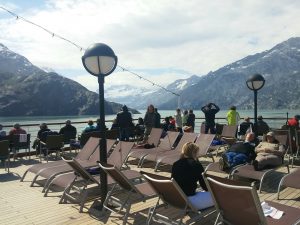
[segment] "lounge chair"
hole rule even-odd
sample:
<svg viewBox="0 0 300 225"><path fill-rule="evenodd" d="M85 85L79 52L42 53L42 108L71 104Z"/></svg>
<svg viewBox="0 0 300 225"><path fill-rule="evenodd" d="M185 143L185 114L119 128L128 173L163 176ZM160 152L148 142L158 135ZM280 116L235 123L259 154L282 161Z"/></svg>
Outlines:
<svg viewBox="0 0 300 225"><path fill-rule="evenodd" d="M142 174L152 187L158 195L159 197L155 206L150 208L148 215L147 224L151 224L151 221L160 222L166 224L182 224L185 216L189 215L190 219L185 223L188 224L198 221L214 212L214 208L212 207L202 210L198 210L191 205L186 195L181 189L174 179L172 179L141 171ZM165 211L159 212L158 209L163 207L165 208L170 207L179 210L179 216L176 218L171 218L166 215L162 214ZM164 204L160 204L161 200Z"/></svg>
<svg viewBox="0 0 300 225"><path fill-rule="evenodd" d="M96 184L99 190L101 185L100 182L100 176L93 176L82 167L79 162L74 159L72 160L63 160L72 168L74 172L72 173L64 174L55 178L55 184L61 187L65 187L65 188L61 197L59 203L66 203L68 200L74 202L78 202L80 206L79 210L80 214L83 211L84 205L89 195L90 190L87 186ZM109 176L107 180L108 184L110 184L114 183L113 178L112 180ZM78 194L79 198L74 197L74 193L69 193L73 190ZM48 191L47 189L45 195L49 192Z"/></svg>
<svg viewBox="0 0 300 225"><path fill-rule="evenodd" d="M155 147L157 147L159 144L161 135L162 135L163 130L159 128L152 128L148 139L147 143L152 145ZM140 156L144 154L146 152L150 150L140 146L134 146L128 156L126 160L126 163L130 157L132 158L136 158L140 159Z"/></svg>
<svg viewBox="0 0 300 225"><path fill-rule="evenodd" d="M51 182L56 176L73 171L71 167L68 164L64 163L64 165L57 166L49 168L42 170L37 174L36 175L31 184L33 187L33 185L36 181L38 177L41 177L47 180L42 191L44 193L47 188ZM85 168L89 168L97 166L97 160L99 160L99 151L100 151L99 147L97 147L93 154L90 156L88 160L84 160L76 159L81 165L81 166ZM113 146L116 140L112 140L108 139L107 142L107 152L109 152Z"/></svg>
<svg viewBox="0 0 300 225"><path fill-rule="evenodd" d="M1 164L3 160L5 170L7 170L9 174L9 172L10 164L9 166L10 160L10 156L9 145L9 141L7 140L2 140L4 141L0 141L0 162Z"/></svg>
<svg viewBox="0 0 300 225"><path fill-rule="evenodd" d="M282 178L279 184L277 194L277 199L279 199L279 195L282 187L289 187L293 188L300 189L300 168L299 168L288 174L283 177Z"/></svg>
<svg viewBox="0 0 300 225"><path fill-rule="evenodd" d="M291 160L292 169L293 168L294 160L294 155L292 147L292 138L291 129L275 129L277 130L273 130L274 134L278 136L278 135L282 136L280 135L287 135L287 138L286 143L283 144L286 146L286 153L287 154L284 154L288 156L289 164Z"/></svg>
<svg viewBox="0 0 300 225"><path fill-rule="evenodd" d="M179 142L175 148L171 150L154 152L146 156L145 157L146 160L156 162L155 169L156 172L158 168L161 163L172 165L173 163L174 162L178 160L181 154L182 148L185 143L190 142L194 142L196 139L198 135L199 134L193 133L184 133Z"/></svg>
<svg viewBox="0 0 300 225"><path fill-rule="evenodd" d="M130 155L130 157L133 157L139 159L138 167L142 167L146 156L149 154L156 152L170 150L172 149L172 147L177 139L179 135L179 132L170 132L168 131L166 136L162 139L160 141L158 146L154 148L150 149L140 150L142 151L137 151Z"/></svg>
<svg viewBox="0 0 300 225"><path fill-rule="evenodd" d="M215 135L213 134L203 134L203 133L196 139L195 144L196 144L200 147L199 148L198 158L203 157L207 157L205 156L211 157L214 162L214 158L213 157L208 151L209 148ZM179 159L181 154L182 153L178 152L177 153L173 155L169 155L169 156L162 159L160 160L162 161L157 162L155 169L155 171L157 171L158 165L161 164L171 165Z"/></svg>
<svg viewBox="0 0 300 225"><path fill-rule="evenodd" d="M228 224L232 224L255 225L253 224L270 225L287 225L298 224L300 221L300 209L292 207L269 201L266 201L267 204L275 208L284 212L282 218L278 219L274 219L269 216L265 217L255 186L256 185L249 186L245 186L245 184L237 181L226 179L225 178L204 176L207 186L213 197L218 214L215 224L220 224L217 222Z"/></svg>
<svg viewBox="0 0 300 225"><path fill-rule="evenodd" d="M112 165L99 162L100 167L111 177L115 180L117 184L113 186L111 190L109 191L105 200L103 204L103 207L108 210L115 213L120 213L123 209L125 210L123 220L123 224L127 224L127 219L129 215L130 209L133 202L138 201L144 201L148 199L156 196L155 192L148 183L140 183L134 185L119 169ZM126 197L118 198L118 194L122 194L126 193ZM140 198L137 200L135 197L133 201L132 195L135 194ZM121 189L117 188L121 186Z"/></svg>
<svg viewBox="0 0 300 225"><path fill-rule="evenodd" d="M148 160L146 161L151 161L156 162L156 165L159 164L162 159L166 157L178 154L180 154L182 147L185 143L190 142L194 142L196 139L198 135L197 133L184 133L175 148L167 149L161 148L159 147L154 150L156 151L151 152L144 157L143 160L143 161Z"/></svg>
<svg viewBox="0 0 300 225"><path fill-rule="evenodd" d="M84 160L88 160L92 154L96 149L99 144L99 138L91 137L80 151L75 158L77 159ZM32 166L26 170L22 177L20 181L24 181L25 177L26 176L28 172L30 172L34 174L38 174L41 171L45 169L58 166L65 165L65 163L63 160L59 160L59 161L50 162L46 163L40 163Z"/></svg>
<svg viewBox="0 0 300 225"><path fill-rule="evenodd" d="M123 165L125 159L134 144L133 142L126 142L120 141L115 147L112 151L110 155L108 157L108 163L113 164L119 169L121 169ZM71 190L72 186L76 184L75 183L71 183L76 181L76 173L75 175L71 169L72 172L70 173L59 174L56 176L49 178L46 184L43 192L45 192L43 196L47 196L49 190L52 186L53 185L59 186L59 187ZM94 151L96 152L90 157L89 162L85 162L81 160L80 161L76 160L83 168L88 167L99 167L97 162L99 159L99 152ZM124 170L124 175L129 179L135 179L140 178L140 174L136 171L132 170ZM57 169L56 172L60 172Z"/></svg>
<svg viewBox="0 0 300 225"><path fill-rule="evenodd" d="M222 132L220 136L219 135L219 139L225 142L225 144L213 146L211 146L209 150L210 150L211 154L215 154L217 156L219 152L220 149L222 148L226 149L230 146L235 143L237 139L236 140L237 126L235 125L223 125Z"/></svg>
<svg viewBox="0 0 300 225"><path fill-rule="evenodd" d="M236 177L242 177L256 180L260 181L259 190L260 193L262 190L262 186L264 179L268 174L276 169L276 168L265 169L258 171L255 170L253 166L254 165L247 164L245 165L239 166L232 170L231 174L235 176ZM282 144L285 144L287 141L287 135L275 135L276 139ZM284 164L284 159L281 160L283 160L283 164L281 166L283 165L287 167L287 171L289 174L289 164Z"/></svg>

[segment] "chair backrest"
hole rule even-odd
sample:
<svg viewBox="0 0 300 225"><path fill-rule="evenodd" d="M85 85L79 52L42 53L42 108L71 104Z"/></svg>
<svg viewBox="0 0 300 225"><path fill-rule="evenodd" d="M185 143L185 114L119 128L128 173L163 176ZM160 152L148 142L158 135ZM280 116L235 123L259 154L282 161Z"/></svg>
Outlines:
<svg viewBox="0 0 300 225"><path fill-rule="evenodd" d="M183 145L188 142L194 142L199 134L195 133L183 133L183 135L177 145L175 149L175 151L177 151L181 152Z"/></svg>
<svg viewBox="0 0 300 225"><path fill-rule="evenodd" d="M60 148L64 146L64 135L48 135L46 138L46 147L49 149L56 149Z"/></svg>
<svg viewBox="0 0 300 225"><path fill-rule="evenodd" d="M204 134L205 132L205 123L203 122L200 127L200 134Z"/></svg>
<svg viewBox="0 0 300 225"><path fill-rule="evenodd" d="M76 136L77 132L74 128L74 130L65 130L64 135L63 133L64 137L64 143L70 143L71 138L72 139L76 139Z"/></svg>
<svg viewBox="0 0 300 225"><path fill-rule="evenodd" d="M148 139L147 142L150 144L154 144L154 146L158 146L160 139L161 136L163 131L161 128L152 128Z"/></svg>
<svg viewBox="0 0 300 225"><path fill-rule="evenodd" d="M223 126L225 126L225 124L222 124L216 123L216 133L217 135L221 135L222 134Z"/></svg>
<svg viewBox="0 0 300 225"><path fill-rule="evenodd" d="M76 159L71 160L67 160L62 157L63 160L71 166L75 173L77 175L84 179L84 180L88 182L92 182L98 184L100 183L90 174L76 161Z"/></svg>
<svg viewBox="0 0 300 225"><path fill-rule="evenodd" d="M86 143L79 152L75 158L77 159L84 160L88 160L93 153L99 145L100 139L101 138L91 137L90 137Z"/></svg>
<svg viewBox="0 0 300 225"><path fill-rule="evenodd" d="M93 153L91 155L88 160L92 162L97 162L100 158L99 145L98 145ZM109 150L110 152L112 148L116 141L117 140L107 139L106 142L107 147L106 150L108 154ZM98 140L98 144L99 144L99 138ZM95 137L90 137L93 138Z"/></svg>
<svg viewBox="0 0 300 225"><path fill-rule="evenodd" d="M161 139L159 144L159 148L162 149L170 150L174 144L179 135L179 132L176 132L168 131L166 136L162 139Z"/></svg>
<svg viewBox="0 0 300 225"><path fill-rule="evenodd" d="M203 156L205 156L206 155L213 140L214 140L215 134L200 134L197 139L196 138L195 145L196 143L199 147L198 157Z"/></svg>
<svg viewBox="0 0 300 225"><path fill-rule="evenodd" d="M237 129L237 125L224 125L223 127L221 136L226 137L236 137Z"/></svg>
<svg viewBox="0 0 300 225"><path fill-rule="evenodd" d="M12 146L17 149L26 149L30 148L30 136L32 135L28 134L17 134L12 136Z"/></svg>
<svg viewBox="0 0 300 225"><path fill-rule="evenodd" d="M118 137L119 139L119 129L115 129L111 130L107 130L106 133L106 138L109 139L115 139L115 141Z"/></svg>
<svg viewBox="0 0 300 225"><path fill-rule="evenodd" d="M279 141L279 143L283 145L288 146L288 135L277 135L276 133L275 138L275 139Z"/></svg>
<svg viewBox="0 0 300 225"><path fill-rule="evenodd" d="M108 158L108 163L113 165L117 167L119 169L121 168L123 164L129 153L133 147L134 146L134 142L131 142L119 141Z"/></svg>
<svg viewBox="0 0 300 225"><path fill-rule="evenodd" d="M222 220L227 224L239 224L248 225L259 224L266 225L267 223L261 207L258 195L256 190L254 186L250 187L233 180L231 180L224 178L220 178L205 177L208 188L212 195L218 212L221 216Z"/></svg>
<svg viewBox="0 0 300 225"><path fill-rule="evenodd" d="M91 132L85 132L81 134L80 139L80 146L83 147L89 139L91 137L103 138L103 132L97 131L93 131Z"/></svg>
<svg viewBox="0 0 300 225"><path fill-rule="evenodd" d="M292 146L291 148L292 144L292 140L291 133L289 129L275 129L277 130L273 130L273 131L275 135L275 136L282 135L287 135L287 142L283 145L286 145L287 148L291 150Z"/></svg>
<svg viewBox="0 0 300 225"><path fill-rule="evenodd" d="M115 181L124 189L128 191L133 191L131 192L139 193L142 195L139 190L135 187L127 177L121 173L119 169L112 165L101 162L99 162L99 166L110 176L112 177L114 181Z"/></svg>
<svg viewBox="0 0 300 225"><path fill-rule="evenodd" d="M174 179L172 179L149 173L142 171L141 172L141 173L155 191L163 202L178 209L184 210L189 209L196 212L197 211L189 202L186 195L184 193Z"/></svg>
<svg viewBox="0 0 300 225"><path fill-rule="evenodd" d="M7 140L2 140L4 141L0 141L0 159L5 159L9 158L9 141Z"/></svg>

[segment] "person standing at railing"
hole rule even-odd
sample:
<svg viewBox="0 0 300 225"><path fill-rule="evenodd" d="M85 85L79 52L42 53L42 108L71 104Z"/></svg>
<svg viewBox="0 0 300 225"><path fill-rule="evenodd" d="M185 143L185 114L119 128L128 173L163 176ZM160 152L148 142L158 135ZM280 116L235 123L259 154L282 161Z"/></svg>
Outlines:
<svg viewBox="0 0 300 225"><path fill-rule="evenodd" d="M153 127L154 128L159 128L160 126L160 124L158 124L158 120L159 116L155 111L154 106L151 104L150 104L147 109L147 111L144 118L145 129L144 142L146 143L148 139L148 137Z"/></svg>
<svg viewBox="0 0 300 225"><path fill-rule="evenodd" d="M202 107L201 110L204 113L205 117L205 134L207 134L209 130L211 134L215 134L216 133L215 124L215 114L217 114L220 110L220 109L216 104L212 103L208 103L208 104Z"/></svg>
<svg viewBox="0 0 300 225"><path fill-rule="evenodd" d="M227 119L228 125L238 125L240 119L240 115L239 114L236 110L236 106L231 106L229 111L227 113Z"/></svg>
<svg viewBox="0 0 300 225"><path fill-rule="evenodd" d="M192 132L194 132L195 124L195 114L194 114L192 109L190 109L188 114L186 126L191 127L192 127L191 133Z"/></svg>
<svg viewBox="0 0 300 225"><path fill-rule="evenodd" d="M130 133L134 125L133 124L132 120L132 116L128 109L126 105L123 105L122 109L123 110L117 113L116 122L120 128L119 133L120 131L120 140L123 141L129 141L129 136L130 138L131 133Z"/></svg>
<svg viewBox="0 0 300 225"><path fill-rule="evenodd" d="M182 118L182 123L183 127L187 125L188 111L189 110L184 110Z"/></svg>
<svg viewBox="0 0 300 225"><path fill-rule="evenodd" d="M299 129L299 125L300 115L295 115L294 117L288 120L287 125L292 127L296 127L294 128Z"/></svg>
<svg viewBox="0 0 300 225"><path fill-rule="evenodd" d="M176 110L176 114L174 116L176 124L176 128L178 132L179 131L181 134L182 132L182 119L181 110L179 108Z"/></svg>

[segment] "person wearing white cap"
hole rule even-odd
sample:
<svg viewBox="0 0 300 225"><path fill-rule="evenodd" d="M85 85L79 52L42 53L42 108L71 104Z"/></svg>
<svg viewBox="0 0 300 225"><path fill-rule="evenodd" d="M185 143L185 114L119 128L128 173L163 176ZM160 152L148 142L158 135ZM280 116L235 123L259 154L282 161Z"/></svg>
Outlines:
<svg viewBox="0 0 300 225"><path fill-rule="evenodd" d="M267 167L275 167L280 165L283 163L283 159L285 152L285 147L276 140L274 133L275 132L268 132L266 136L266 141L261 142L255 149L255 151L257 155L253 163L255 170L261 170L266 168Z"/></svg>

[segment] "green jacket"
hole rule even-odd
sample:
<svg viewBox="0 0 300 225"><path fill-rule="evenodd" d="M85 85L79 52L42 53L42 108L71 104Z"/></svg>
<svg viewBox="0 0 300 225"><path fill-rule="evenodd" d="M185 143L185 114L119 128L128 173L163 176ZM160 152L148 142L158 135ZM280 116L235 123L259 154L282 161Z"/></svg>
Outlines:
<svg viewBox="0 0 300 225"><path fill-rule="evenodd" d="M238 123L240 119L240 117L239 113L235 110L229 110L227 114L227 117L228 125L238 125Z"/></svg>

